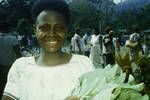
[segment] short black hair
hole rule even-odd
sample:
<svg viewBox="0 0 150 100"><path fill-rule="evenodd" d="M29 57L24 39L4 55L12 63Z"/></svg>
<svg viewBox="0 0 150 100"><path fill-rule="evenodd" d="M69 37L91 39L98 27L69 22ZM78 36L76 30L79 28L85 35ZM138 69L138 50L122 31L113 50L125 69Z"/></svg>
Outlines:
<svg viewBox="0 0 150 100"><path fill-rule="evenodd" d="M112 28L109 26L107 26L104 31L108 34L110 30L111 32Z"/></svg>
<svg viewBox="0 0 150 100"><path fill-rule="evenodd" d="M70 18L70 13L68 4L63 0L35 0L35 2L32 7L31 11L33 22L35 23L37 17L42 11L47 10L52 10L57 12L63 15L66 20L67 24L69 24L70 20L69 22Z"/></svg>

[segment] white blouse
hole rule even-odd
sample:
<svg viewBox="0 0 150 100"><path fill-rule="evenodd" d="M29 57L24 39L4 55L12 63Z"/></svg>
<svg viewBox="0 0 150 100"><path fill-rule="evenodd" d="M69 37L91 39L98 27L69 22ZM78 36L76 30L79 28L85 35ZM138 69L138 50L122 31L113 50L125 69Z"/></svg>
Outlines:
<svg viewBox="0 0 150 100"><path fill-rule="evenodd" d="M91 42L91 43L93 46L97 46L98 45L99 47L100 43L99 45L99 40L100 34L98 35L94 35L96 34L92 35Z"/></svg>
<svg viewBox="0 0 150 100"><path fill-rule="evenodd" d="M78 79L82 74L92 70L93 69L92 65L90 61L87 57L80 55L73 55L69 63L55 66L53 67L42 67L36 64L34 57L23 57L15 61L9 72L8 77L7 83L3 94L9 96L12 95L20 100L62 100L69 96L77 84L79 84Z"/></svg>

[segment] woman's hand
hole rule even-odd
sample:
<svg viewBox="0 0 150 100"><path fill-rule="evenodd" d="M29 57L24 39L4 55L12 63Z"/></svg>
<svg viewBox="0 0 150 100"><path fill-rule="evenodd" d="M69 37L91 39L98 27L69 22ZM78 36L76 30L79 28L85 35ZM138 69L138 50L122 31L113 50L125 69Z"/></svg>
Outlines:
<svg viewBox="0 0 150 100"><path fill-rule="evenodd" d="M14 99L8 96L3 95L3 96L1 100L17 100L19 99Z"/></svg>

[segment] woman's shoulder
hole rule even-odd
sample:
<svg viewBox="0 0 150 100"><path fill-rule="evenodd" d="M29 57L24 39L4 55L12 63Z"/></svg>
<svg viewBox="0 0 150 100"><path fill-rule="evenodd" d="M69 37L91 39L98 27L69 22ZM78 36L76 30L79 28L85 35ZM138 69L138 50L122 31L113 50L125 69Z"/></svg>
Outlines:
<svg viewBox="0 0 150 100"><path fill-rule="evenodd" d="M11 67L9 71L9 73L23 73L25 69L29 63L33 62L33 58L35 57L21 57L17 59L16 60ZM32 60L31 61L31 59L32 59Z"/></svg>
<svg viewBox="0 0 150 100"><path fill-rule="evenodd" d="M79 65L77 66L85 70L89 70L90 71L94 69L94 68L91 61L90 60L87 56L82 55L78 55L74 54L72 60L72 62L76 63Z"/></svg>
<svg viewBox="0 0 150 100"><path fill-rule="evenodd" d="M15 60L17 61L14 61L18 63L23 62L29 62L33 61L34 57L21 57Z"/></svg>
<svg viewBox="0 0 150 100"><path fill-rule="evenodd" d="M17 59L16 60L13 64L12 67L15 67L20 66L18 67L26 65L29 63L33 63L34 61L34 57L21 57Z"/></svg>
<svg viewBox="0 0 150 100"><path fill-rule="evenodd" d="M87 56L83 55L74 54L73 57L73 59L77 61L81 62L85 61L83 62L88 62L89 60L89 58Z"/></svg>

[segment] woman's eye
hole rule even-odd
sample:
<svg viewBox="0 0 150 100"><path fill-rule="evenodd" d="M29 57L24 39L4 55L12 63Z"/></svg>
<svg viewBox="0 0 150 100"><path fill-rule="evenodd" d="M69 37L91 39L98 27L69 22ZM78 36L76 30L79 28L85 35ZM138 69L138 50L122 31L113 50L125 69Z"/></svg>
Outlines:
<svg viewBox="0 0 150 100"><path fill-rule="evenodd" d="M55 31L63 31L64 27L63 29L63 26L56 26L55 29Z"/></svg>
<svg viewBox="0 0 150 100"><path fill-rule="evenodd" d="M42 28L41 31L45 32L49 31L49 28Z"/></svg>
<svg viewBox="0 0 150 100"><path fill-rule="evenodd" d="M50 30L50 27L46 26L41 26L43 27L39 27L39 30L42 32L46 32Z"/></svg>

